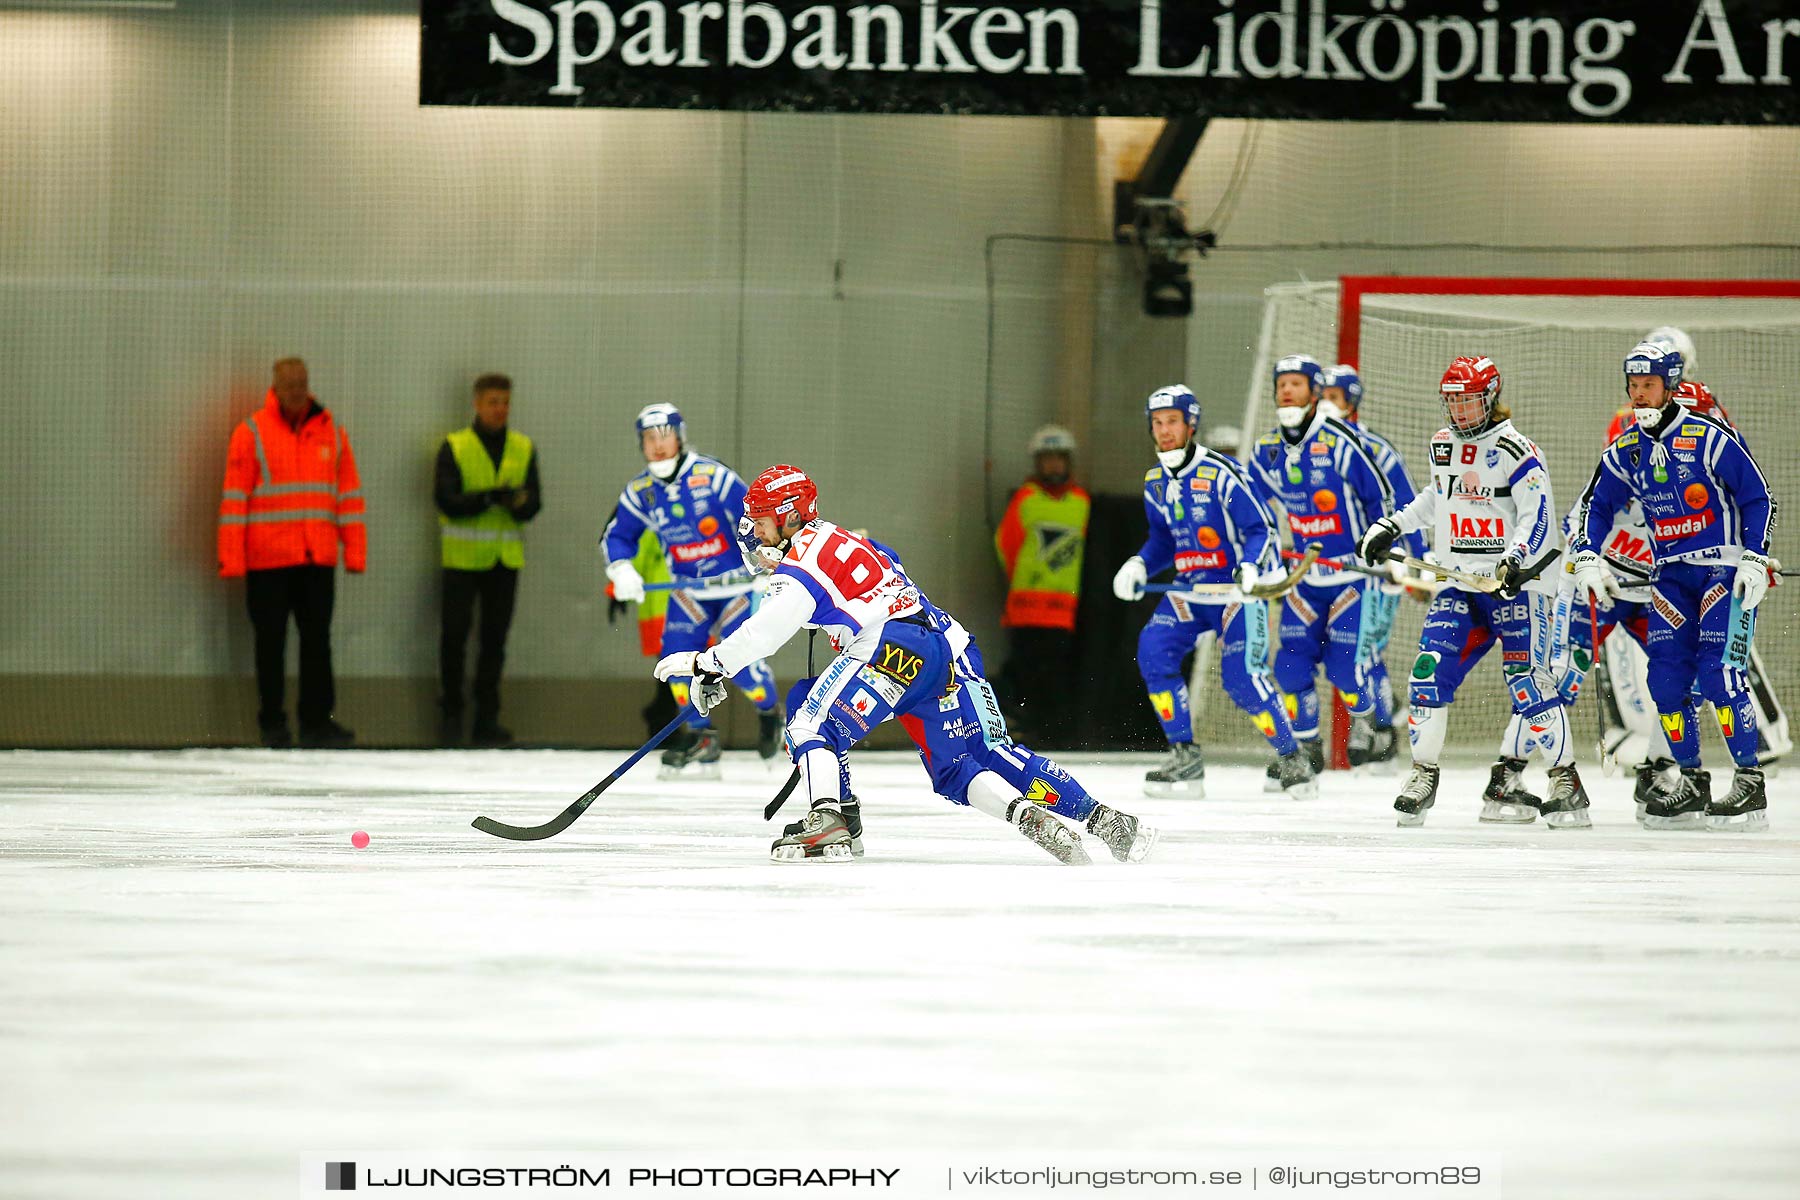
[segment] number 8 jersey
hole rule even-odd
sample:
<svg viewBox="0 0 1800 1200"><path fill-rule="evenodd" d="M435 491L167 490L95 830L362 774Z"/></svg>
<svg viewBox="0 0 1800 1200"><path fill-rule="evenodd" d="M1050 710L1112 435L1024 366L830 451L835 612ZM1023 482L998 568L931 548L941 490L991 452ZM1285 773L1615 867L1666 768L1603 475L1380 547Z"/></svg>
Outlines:
<svg viewBox="0 0 1800 1200"><path fill-rule="evenodd" d="M1489 576L1503 556L1514 558L1529 575L1560 549L1550 480L1539 448L1515 428L1510 420L1502 420L1476 435L1463 435L1447 428L1439 430L1429 441L1431 481L1395 518L1402 533L1431 527L1436 555L1444 565ZM1529 591L1553 595L1557 585L1539 575L1526 586Z"/></svg>
<svg viewBox="0 0 1800 1200"><path fill-rule="evenodd" d="M839 650L862 656L873 652L888 621L907 620L944 634L954 656L966 652L969 637L958 623L930 602L891 557L873 543L823 519L814 519L795 534L786 557L779 564L755 614L711 651L728 675L772 653L805 627L824 630Z"/></svg>

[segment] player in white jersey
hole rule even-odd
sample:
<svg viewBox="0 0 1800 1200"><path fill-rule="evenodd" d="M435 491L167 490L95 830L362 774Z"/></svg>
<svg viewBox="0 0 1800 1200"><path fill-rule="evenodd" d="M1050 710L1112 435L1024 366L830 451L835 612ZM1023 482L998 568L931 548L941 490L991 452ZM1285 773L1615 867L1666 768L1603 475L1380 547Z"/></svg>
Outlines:
<svg viewBox="0 0 1800 1200"><path fill-rule="evenodd" d="M1058 764L1011 741L966 629L928 599L893 560L866 539L817 516L817 487L799 468L779 464L762 472L748 489L740 540L755 536L754 558L774 573L758 611L711 649L665 656L654 667L657 679L692 678L691 700L702 713L725 697L724 679L781 647L804 627L822 630L838 651L789 717L784 744L800 772L811 809L798 828L773 842L771 854L776 861L846 861L854 856L853 835L843 809L848 796L843 760L850 747L891 716L916 717L922 722L923 756L938 794L1003 819L1063 863L1088 863L1078 831L1051 815L1065 817L1105 842L1117 860L1142 861L1157 835L1130 815L1098 803Z"/></svg>
<svg viewBox="0 0 1800 1200"><path fill-rule="evenodd" d="M1542 575L1561 552L1549 476L1539 449L1512 425L1509 410L1500 403L1501 379L1497 366L1487 357L1458 357L1445 373L1439 390L1449 424L1429 440L1431 483L1398 513L1375 523L1362 538L1357 550L1370 565L1385 563L1395 540L1409 532L1429 527L1442 565L1496 580L1493 593L1453 583L1435 598L1427 614L1409 686L1413 771L1395 802L1400 825L1421 825L1436 796L1448 708L1465 676L1497 639L1503 648L1503 666L1513 711L1483 802L1482 820L1523 824L1537 814L1518 802L1520 773L1530 752L1541 754L1550 770L1550 793L1541 806L1548 825L1561 828L1589 826L1588 799L1575 768L1567 718L1556 689L1551 658L1556 584Z"/></svg>

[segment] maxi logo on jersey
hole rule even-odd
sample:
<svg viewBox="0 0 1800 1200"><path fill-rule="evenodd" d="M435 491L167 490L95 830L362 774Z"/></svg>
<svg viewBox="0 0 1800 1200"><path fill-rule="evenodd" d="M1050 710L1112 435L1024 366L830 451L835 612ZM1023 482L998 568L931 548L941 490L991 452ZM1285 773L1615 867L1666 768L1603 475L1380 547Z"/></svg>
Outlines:
<svg viewBox="0 0 1800 1200"><path fill-rule="evenodd" d="M1606 558L1634 563L1647 568L1653 565L1654 561L1652 549L1648 541L1633 536L1629 530L1617 528L1610 543L1606 546L1605 553Z"/></svg>
<svg viewBox="0 0 1800 1200"><path fill-rule="evenodd" d="M1452 512L1448 517L1452 541L1452 551L1493 551L1504 550L1506 543L1505 520L1500 517L1466 517Z"/></svg>

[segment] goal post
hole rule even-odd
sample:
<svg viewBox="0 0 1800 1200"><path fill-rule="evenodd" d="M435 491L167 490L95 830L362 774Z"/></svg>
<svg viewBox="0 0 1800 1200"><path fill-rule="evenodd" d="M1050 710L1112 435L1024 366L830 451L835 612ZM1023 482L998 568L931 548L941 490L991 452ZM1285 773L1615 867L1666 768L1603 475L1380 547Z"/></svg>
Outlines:
<svg viewBox="0 0 1800 1200"><path fill-rule="evenodd" d="M1706 382L1743 433L1780 500L1800 491L1800 456L1778 453L1782 424L1800 414L1800 280L1464 276L1350 275L1329 281L1269 286L1245 408L1245 442L1274 425L1269 369L1280 356L1299 353L1356 366L1365 386L1362 421L1394 442L1420 484L1424 445L1443 422L1437 386L1445 367L1458 354L1484 354L1498 365L1516 424L1545 451L1559 516L1573 505L1598 459L1612 415L1625 405L1621 360L1653 327L1676 326L1690 335L1696 349L1689 376ZM1508 710L1497 667L1484 664L1457 699L1452 741L1472 749L1496 744ZM1774 689L1784 700L1800 686L1800 661L1782 645L1796 626L1800 587L1772 591L1759 627ZM1397 690L1397 713L1404 713L1404 685L1423 612L1421 605L1403 604L1388 649L1388 665ZM1342 767L1347 715L1334 703L1333 763Z"/></svg>

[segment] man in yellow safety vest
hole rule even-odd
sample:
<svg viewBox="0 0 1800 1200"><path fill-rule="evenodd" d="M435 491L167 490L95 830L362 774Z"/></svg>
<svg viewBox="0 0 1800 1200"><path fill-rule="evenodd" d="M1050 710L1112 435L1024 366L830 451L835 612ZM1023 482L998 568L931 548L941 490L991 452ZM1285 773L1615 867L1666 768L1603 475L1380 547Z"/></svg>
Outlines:
<svg viewBox="0 0 1800 1200"><path fill-rule="evenodd" d="M995 537L996 552L1009 581L1003 626L1010 630L1010 656L1004 674L997 681L1014 718L1035 737L1054 745L1071 732L1065 682L1073 654L1081 575L1091 503L1088 492L1071 481L1075 440L1066 428L1049 424L1035 432L1028 447L1034 462L1033 475L1014 493Z"/></svg>
<svg viewBox="0 0 1800 1200"><path fill-rule="evenodd" d="M440 514L443 579L443 601L440 645L441 709L440 741L459 745L463 732L465 652L477 602L480 607L479 651L474 682L474 719L469 739L479 746L509 743L514 735L498 723L499 681L524 551L522 528L542 507L537 455L529 437L508 428L512 382L506 374L482 374L474 383L474 418L471 424L448 434L436 458L435 502Z"/></svg>

